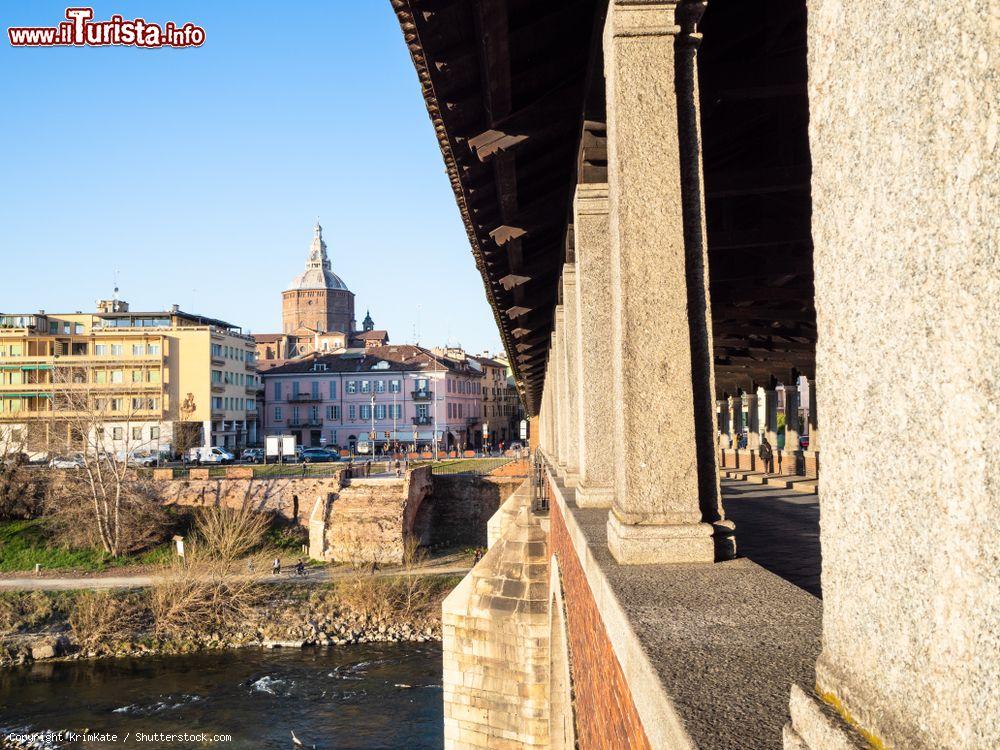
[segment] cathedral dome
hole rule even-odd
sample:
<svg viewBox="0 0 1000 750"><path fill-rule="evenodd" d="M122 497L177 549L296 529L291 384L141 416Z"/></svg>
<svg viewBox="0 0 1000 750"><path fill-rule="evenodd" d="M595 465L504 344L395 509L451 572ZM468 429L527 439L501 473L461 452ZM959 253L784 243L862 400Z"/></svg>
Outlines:
<svg viewBox="0 0 1000 750"><path fill-rule="evenodd" d="M332 290L349 291L347 286L339 276L332 272L326 244L322 237L322 228L318 221L314 228L314 236L310 246L310 251L305 270L295 277L286 291L307 290Z"/></svg>
<svg viewBox="0 0 1000 750"><path fill-rule="evenodd" d="M328 269L320 268L308 268L293 279L287 291L302 290L341 290L348 291L348 288L341 278Z"/></svg>

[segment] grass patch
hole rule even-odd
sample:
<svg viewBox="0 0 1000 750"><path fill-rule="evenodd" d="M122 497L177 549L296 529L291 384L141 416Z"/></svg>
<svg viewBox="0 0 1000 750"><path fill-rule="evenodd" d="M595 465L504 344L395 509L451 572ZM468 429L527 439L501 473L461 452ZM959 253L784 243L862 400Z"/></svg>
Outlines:
<svg viewBox="0 0 1000 750"><path fill-rule="evenodd" d="M467 459L458 459L440 462L434 465L432 470L433 474L489 473L497 468L515 460L511 458L471 458Z"/></svg>
<svg viewBox="0 0 1000 750"><path fill-rule="evenodd" d="M43 570L54 570L69 569L88 572L102 571L110 568L163 563L169 561L172 551L170 543L164 543L136 554L114 557L94 547L74 548L59 545L54 539L54 533L45 518L23 521L0 522L0 572L33 571L36 564L40 564Z"/></svg>

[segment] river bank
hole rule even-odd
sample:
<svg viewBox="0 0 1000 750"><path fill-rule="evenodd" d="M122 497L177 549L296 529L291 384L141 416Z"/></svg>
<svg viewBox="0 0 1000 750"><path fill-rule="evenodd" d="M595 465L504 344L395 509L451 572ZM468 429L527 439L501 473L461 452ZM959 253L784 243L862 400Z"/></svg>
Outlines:
<svg viewBox="0 0 1000 750"><path fill-rule="evenodd" d="M421 578L360 576L319 586L269 585L239 592L244 600L224 611L224 616L183 617L188 590L91 591L0 592L0 668L45 661L180 654L246 647L266 648L440 641L440 602L460 579L456 575ZM191 601L191 611L202 612L202 603Z"/></svg>

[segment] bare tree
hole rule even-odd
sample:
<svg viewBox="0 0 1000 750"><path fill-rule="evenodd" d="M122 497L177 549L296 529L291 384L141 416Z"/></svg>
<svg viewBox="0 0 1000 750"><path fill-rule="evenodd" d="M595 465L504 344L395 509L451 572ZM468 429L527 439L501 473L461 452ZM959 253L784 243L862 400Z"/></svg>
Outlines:
<svg viewBox="0 0 1000 750"><path fill-rule="evenodd" d="M78 468L66 470L59 487L63 510L78 510L80 496L87 500L89 526L97 543L108 553L116 556L133 548L148 537L148 530L142 528L153 513L148 484L139 477L133 465L133 456L153 443L146 437L143 425L160 416L158 395L147 395L124 380L124 369L119 366L56 366L53 371L52 415L49 421L49 435L69 449Z"/></svg>

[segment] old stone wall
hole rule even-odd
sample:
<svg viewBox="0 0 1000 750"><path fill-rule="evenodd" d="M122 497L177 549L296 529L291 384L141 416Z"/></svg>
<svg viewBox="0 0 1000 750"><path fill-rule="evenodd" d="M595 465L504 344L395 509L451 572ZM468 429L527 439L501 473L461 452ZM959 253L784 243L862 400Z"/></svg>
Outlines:
<svg viewBox="0 0 1000 750"><path fill-rule="evenodd" d="M341 479L339 474L331 477L313 478L305 477L184 479L156 482L162 502L169 505L227 507L234 508L248 504L256 510L274 512L289 520L308 526L308 517L317 499L340 492Z"/></svg>
<svg viewBox="0 0 1000 750"><path fill-rule="evenodd" d="M524 481L524 475L498 476L492 474L487 476L463 475L434 475L430 524L430 544L482 546L487 545L487 523L499 508Z"/></svg>
<svg viewBox="0 0 1000 750"><path fill-rule="evenodd" d="M412 533L421 536L417 524L421 509L432 489L430 466L409 471L404 479L350 479L328 508L325 557L330 560L354 563L400 564L404 559L406 540Z"/></svg>
<svg viewBox="0 0 1000 750"><path fill-rule="evenodd" d="M558 505L550 503L550 545L559 565L566 612L576 726L576 739L580 750L636 750L651 749L628 684L614 651L584 572L572 544Z"/></svg>

